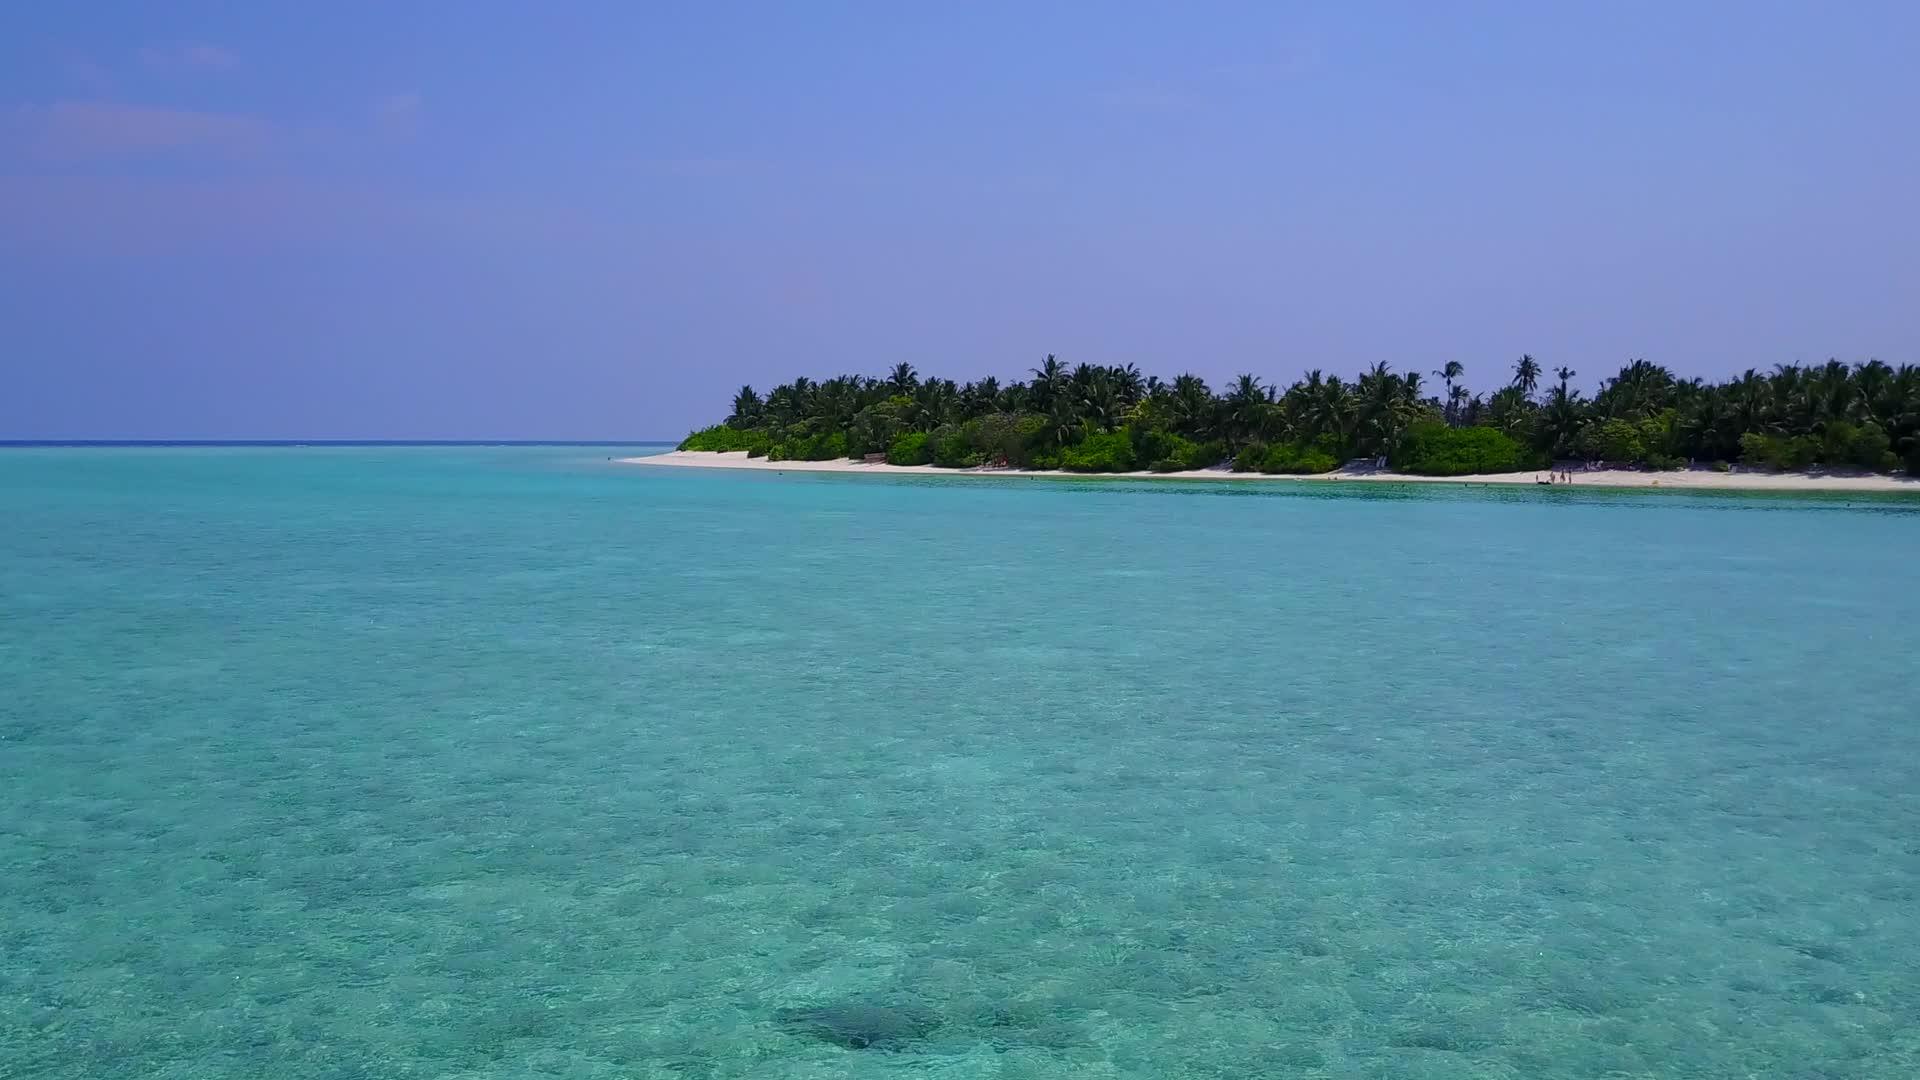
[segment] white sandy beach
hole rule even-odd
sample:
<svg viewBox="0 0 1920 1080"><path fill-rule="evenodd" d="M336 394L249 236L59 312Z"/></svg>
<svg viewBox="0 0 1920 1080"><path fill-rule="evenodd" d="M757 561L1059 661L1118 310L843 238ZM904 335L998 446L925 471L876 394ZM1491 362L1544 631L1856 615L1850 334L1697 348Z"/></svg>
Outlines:
<svg viewBox="0 0 1920 1080"><path fill-rule="evenodd" d="M748 458L745 452L674 451L663 454L620 459L621 463L652 466L885 475L933 475L958 478L975 477L1127 478L1251 482L1370 482L1534 485L1546 477L1543 471L1449 477L1428 477L1349 467L1329 473L1305 476L1234 473L1221 468L1168 473L1076 474L1054 471L985 468L953 469L930 466L902 466L846 460L770 462L764 458ZM1920 494L1920 479L1873 474L1825 473L1720 472L1708 469L1656 472L1624 469L1584 470L1573 469L1571 487L1773 491L1778 492L1884 492Z"/></svg>

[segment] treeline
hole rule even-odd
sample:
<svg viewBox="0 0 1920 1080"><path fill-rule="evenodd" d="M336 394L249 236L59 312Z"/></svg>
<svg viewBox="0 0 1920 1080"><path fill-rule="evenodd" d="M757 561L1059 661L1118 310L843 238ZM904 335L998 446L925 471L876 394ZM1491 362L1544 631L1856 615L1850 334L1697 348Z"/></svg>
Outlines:
<svg viewBox="0 0 1920 1080"><path fill-rule="evenodd" d="M1531 356L1520 357L1505 385L1488 395L1468 390L1463 364L1449 362L1428 380L1418 372L1396 373L1382 362L1352 381L1313 370L1284 390L1243 374L1219 393L1194 374L1163 381L1133 367L1066 366L1050 356L1023 381L923 379L909 364L898 364L887 377L799 378L764 395L743 386L725 423L691 434L681 449L742 451L776 460L823 460L884 454L889 462L960 468L987 464L1086 472L1177 471L1230 463L1235 470L1274 473L1325 473L1352 459L1373 459L1418 475L1460 475L1544 468L1550 460L1578 459L1664 470L1693 463L1795 469L1818 465L1920 473L1920 367L1884 363L1784 365L1717 384L1677 378L1667 368L1638 359L1627 364L1590 399L1569 385L1577 373L1562 366L1543 387L1544 370Z"/></svg>

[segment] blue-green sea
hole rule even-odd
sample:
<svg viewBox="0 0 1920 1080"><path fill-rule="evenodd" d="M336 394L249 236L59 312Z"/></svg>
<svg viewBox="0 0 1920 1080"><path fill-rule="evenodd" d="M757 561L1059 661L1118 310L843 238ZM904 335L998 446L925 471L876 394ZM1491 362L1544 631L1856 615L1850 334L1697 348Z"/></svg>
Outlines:
<svg viewBox="0 0 1920 1080"><path fill-rule="evenodd" d="M1920 1074L1920 501L1517 489L878 478L661 469L611 463L629 447L0 449L0 1078L1250 1078L1900 1078Z"/></svg>

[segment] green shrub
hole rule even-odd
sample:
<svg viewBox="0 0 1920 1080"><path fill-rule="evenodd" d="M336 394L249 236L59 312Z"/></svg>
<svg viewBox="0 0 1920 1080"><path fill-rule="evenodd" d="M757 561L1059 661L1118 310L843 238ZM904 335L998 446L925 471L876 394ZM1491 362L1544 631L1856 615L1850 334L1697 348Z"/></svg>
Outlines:
<svg viewBox="0 0 1920 1080"><path fill-rule="evenodd" d="M1233 459L1230 466L1233 471L1296 475L1326 473L1339 467L1339 460L1327 446L1292 443L1251 444L1243 448Z"/></svg>
<svg viewBox="0 0 1920 1080"><path fill-rule="evenodd" d="M1152 461L1152 471L1164 472L1203 469L1219 463L1226 457L1224 446L1218 442L1201 443L1165 429L1130 425L1128 429L1133 440L1135 461Z"/></svg>
<svg viewBox="0 0 1920 1080"><path fill-rule="evenodd" d="M1623 420L1614 419L1591 424L1582 430L1576 442L1577 450L1588 458L1611 463L1644 463L1647 453L1640 429L1633 424Z"/></svg>
<svg viewBox="0 0 1920 1080"><path fill-rule="evenodd" d="M1086 473L1131 471L1136 467L1132 439L1125 430L1113 431L1090 432L1077 444L1062 448L1059 454L1059 467L1065 471Z"/></svg>
<svg viewBox="0 0 1920 1080"><path fill-rule="evenodd" d="M1783 449L1780 460L1783 468L1794 469L1805 469L1814 464L1819 458L1819 441L1810 435L1804 435L1782 441Z"/></svg>
<svg viewBox="0 0 1920 1080"><path fill-rule="evenodd" d="M1389 462L1397 470L1417 475L1450 476L1514 472L1541 467L1543 461L1541 456L1495 428L1482 426L1456 428L1432 422L1413 425Z"/></svg>
<svg viewBox="0 0 1920 1080"><path fill-rule="evenodd" d="M1822 448L1820 441L1811 436L1784 437L1748 432L1740 438L1743 463L1770 467L1777 470L1804 470L1820 458Z"/></svg>
<svg viewBox="0 0 1920 1080"><path fill-rule="evenodd" d="M1841 421L1831 421L1823 425L1819 438L1819 461L1828 464L1850 463L1852 459L1852 444L1860 431L1854 425Z"/></svg>
<svg viewBox="0 0 1920 1080"><path fill-rule="evenodd" d="M1270 445L1260 458L1256 467L1259 472L1266 474L1318 474L1332 471L1338 467L1338 462L1332 455L1321 448L1288 443Z"/></svg>
<svg viewBox="0 0 1920 1080"><path fill-rule="evenodd" d="M1125 428L1132 440L1135 459L1157 463L1163 460L1177 460L1179 444L1190 442L1182 437L1161 428L1149 426L1142 423L1129 423Z"/></svg>
<svg viewBox="0 0 1920 1080"><path fill-rule="evenodd" d="M1712 463L1712 469L1717 472L1726 473L1731 472L1731 464L1723 460L1717 460Z"/></svg>
<svg viewBox="0 0 1920 1080"><path fill-rule="evenodd" d="M1844 421L1833 421L1824 425L1819 438L1819 461L1831 465L1852 465L1870 469L1880 468L1886 455L1891 451L1891 441L1884 429L1877 423L1870 421L1858 426Z"/></svg>
<svg viewBox="0 0 1920 1080"><path fill-rule="evenodd" d="M844 432L833 432L813 437L806 449L808 455L801 460L827 460L844 459L849 456L847 440Z"/></svg>
<svg viewBox="0 0 1920 1080"><path fill-rule="evenodd" d="M992 413L968 422L973 448L987 464L1004 461L1009 466L1020 468L1036 466L1034 455L1047 422L1044 417L1029 413Z"/></svg>
<svg viewBox="0 0 1920 1080"><path fill-rule="evenodd" d="M887 463L900 466L923 465L931 463L933 457L929 434L925 432L911 432L898 437L887 451Z"/></svg>
<svg viewBox="0 0 1920 1080"><path fill-rule="evenodd" d="M914 407L912 399L903 395L897 395L867 407L855 415L848 429L849 456L886 452L908 428L908 419Z"/></svg>
<svg viewBox="0 0 1920 1080"><path fill-rule="evenodd" d="M840 459L848 456L847 439L841 431L790 438L777 443L770 447L766 455L769 461L793 460L806 461L818 461Z"/></svg>
<svg viewBox="0 0 1920 1080"><path fill-rule="evenodd" d="M747 451L751 457L766 453L770 445L770 438L764 431L735 428L724 423L693 432L680 443L678 449L688 451L728 452Z"/></svg>
<svg viewBox="0 0 1920 1080"><path fill-rule="evenodd" d="M943 427L929 436L929 443L932 448L932 464L948 468L966 468L983 464L987 456L975 447L976 424L970 421L967 425Z"/></svg>
<svg viewBox="0 0 1920 1080"><path fill-rule="evenodd" d="M1877 423L1870 421L1853 430L1846 446L1846 460L1850 463L1864 468L1884 470L1885 459L1891 454L1891 441L1884 429Z"/></svg>
<svg viewBox="0 0 1920 1080"><path fill-rule="evenodd" d="M1684 455L1682 431L1676 410L1669 409L1642 420L1636 425L1635 430L1641 449L1641 457L1633 460L1656 469L1679 468ZM1670 465L1659 464L1660 460L1674 462Z"/></svg>

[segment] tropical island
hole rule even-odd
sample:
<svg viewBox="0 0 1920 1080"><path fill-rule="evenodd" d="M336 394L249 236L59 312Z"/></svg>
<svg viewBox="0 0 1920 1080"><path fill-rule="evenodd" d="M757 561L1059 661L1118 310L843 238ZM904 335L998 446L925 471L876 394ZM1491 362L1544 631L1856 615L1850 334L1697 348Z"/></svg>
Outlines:
<svg viewBox="0 0 1920 1080"><path fill-rule="evenodd" d="M1501 387L1488 395L1468 389L1463 364L1451 362L1427 377L1378 364L1352 381L1314 370L1284 389L1243 373L1220 393L1192 373L1164 381L1130 366L1065 365L1050 355L1023 381L924 379L907 363L883 377L796 378L763 395L743 386L724 422L690 434L667 459L633 459L660 464L699 464L718 455L757 464L835 462L947 470L1305 476L1355 474L1417 478L1500 477L1576 483L1593 470L1656 475L1671 470L1727 474L1823 474L1896 488L1920 474L1920 367L1871 361L1751 370L1723 384L1676 377L1668 368L1642 360L1630 361L1589 399L1572 386L1575 371L1556 367L1551 382L1535 358L1522 355Z"/></svg>

